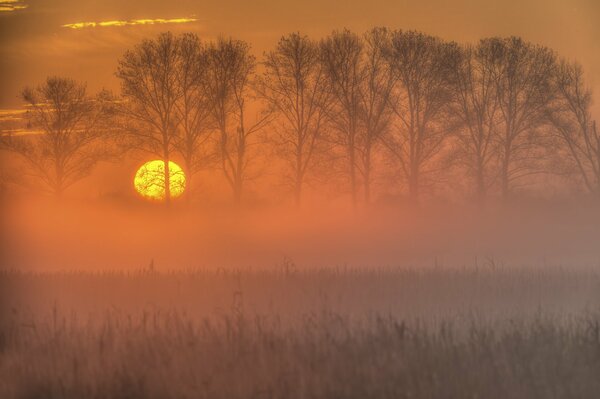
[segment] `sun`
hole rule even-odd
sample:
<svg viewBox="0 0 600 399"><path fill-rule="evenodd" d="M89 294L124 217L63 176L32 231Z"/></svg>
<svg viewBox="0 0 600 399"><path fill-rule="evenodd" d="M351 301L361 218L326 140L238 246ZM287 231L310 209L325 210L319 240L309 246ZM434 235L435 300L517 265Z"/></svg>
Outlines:
<svg viewBox="0 0 600 399"><path fill-rule="evenodd" d="M142 196L147 199L160 201L165 199L165 162L162 160L152 160L142 165L138 170L134 179L134 186L137 192ZM181 196L185 190L185 186L186 180L185 175L181 167L174 162L169 161L170 198L175 198Z"/></svg>

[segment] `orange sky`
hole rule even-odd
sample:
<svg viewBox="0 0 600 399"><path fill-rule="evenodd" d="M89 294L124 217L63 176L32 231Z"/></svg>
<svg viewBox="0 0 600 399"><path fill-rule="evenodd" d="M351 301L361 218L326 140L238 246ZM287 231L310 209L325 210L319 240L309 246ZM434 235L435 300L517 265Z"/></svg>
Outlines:
<svg viewBox="0 0 600 399"><path fill-rule="evenodd" d="M104 87L116 90L118 86L114 73L118 57L140 39L167 30L196 32L203 38L213 38L220 34L230 35L249 41L258 55L275 44L281 34L297 30L318 38L336 28L346 27L360 32L375 25L406 29L417 29L449 39L463 42L493 35L519 35L529 40L550 46L561 54L584 64L590 84L600 93L600 2L596 0L507 0L503 1L459 0L376 0L362 1L306 0L302 2L281 0L206 0L202 1L118 0L93 1L89 0L0 0L0 50L0 108L14 108L20 105L19 93L24 85L40 82L48 75L57 74L87 81L92 91ZM188 18L196 21L182 23L138 24L132 20ZM62 25L95 21L96 26L82 29L71 29ZM112 26L97 26L104 21L123 21Z"/></svg>

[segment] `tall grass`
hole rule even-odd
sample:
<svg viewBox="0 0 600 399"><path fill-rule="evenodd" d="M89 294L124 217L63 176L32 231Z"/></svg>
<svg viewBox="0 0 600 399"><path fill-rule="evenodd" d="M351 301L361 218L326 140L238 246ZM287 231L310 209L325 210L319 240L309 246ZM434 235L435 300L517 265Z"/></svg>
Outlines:
<svg viewBox="0 0 600 399"><path fill-rule="evenodd" d="M597 398L600 391L600 279L596 272L522 269L332 270L300 271L288 268L277 271L196 271L161 273L56 273L52 274L0 273L1 310L0 361L0 398L505 398Z"/></svg>

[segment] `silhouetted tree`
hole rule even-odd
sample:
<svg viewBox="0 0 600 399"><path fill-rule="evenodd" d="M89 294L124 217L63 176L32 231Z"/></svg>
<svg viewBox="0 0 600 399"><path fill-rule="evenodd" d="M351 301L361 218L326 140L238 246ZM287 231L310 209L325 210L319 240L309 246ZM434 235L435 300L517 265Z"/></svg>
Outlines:
<svg viewBox="0 0 600 399"><path fill-rule="evenodd" d="M358 180L357 171L358 151L361 117L362 96L361 92L365 77L365 71L362 66L363 54L363 44L360 37L348 30L336 31L320 42L321 61L332 93L332 104L327 116L335 133L331 138L333 142L344 150L351 192L353 206L356 207L358 195Z"/></svg>
<svg viewBox="0 0 600 399"><path fill-rule="evenodd" d="M540 172L539 164L543 156L542 135L539 130L545 122L545 111L553 96L552 81L553 71L555 67L555 57L553 52L547 48L528 43L519 38L512 37L507 39L493 38L483 40L481 45L488 48L497 55L494 71L497 88L498 103L503 125L498 137L500 156L500 177L502 196L507 199L515 182L529 175Z"/></svg>
<svg viewBox="0 0 600 399"><path fill-rule="evenodd" d="M155 39L145 39L132 50L127 51L119 62L117 76L121 81L123 124L125 130L134 141L135 147L149 152L163 160L165 165L165 204L169 204L171 200L170 185L170 173L169 162L177 148L179 126L183 117L177 110L177 105L183 95L182 85L181 50L181 41L171 33L162 33Z"/></svg>
<svg viewBox="0 0 600 399"><path fill-rule="evenodd" d="M391 36L388 30L384 28L375 28L364 34L364 59L361 67L364 77L361 87L361 121L358 150L360 154L358 165L361 174L364 187L364 201L368 204L371 199L373 172L373 162L375 149L380 140L389 130L393 114L390 105L392 93L396 79L393 70L386 61L384 52L389 48Z"/></svg>
<svg viewBox="0 0 600 399"><path fill-rule="evenodd" d="M497 76L494 69L499 55L496 47L487 42L481 42L477 47L467 46L462 49L454 68L454 100L451 107L451 116L457 119L459 125L456 131L456 157L459 163L465 167L474 184L474 192L479 204L484 201L487 191L494 181L493 168L498 156L498 142L497 138L500 123L499 112L499 99L497 93Z"/></svg>
<svg viewBox="0 0 600 399"><path fill-rule="evenodd" d="M249 153L250 138L270 122L271 116L267 113L258 116L255 122L249 125L246 124L247 101L251 93L250 80L255 69L255 59L249 52L250 48L247 43L237 40L220 38L216 42L209 45L206 53L208 65L204 88L207 96L212 118L219 131L219 153L222 170L233 192L234 201L240 204L242 197L244 184L248 179L248 167L251 160Z"/></svg>
<svg viewBox="0 0 600 399"><path fill-rule="evenodd" d="M97 162L111 155L110 146L107 139L111 133L109 122L114 110L114 100L109 93L104 91L94 97L87 96L86 85L67 78L49 77L45 83L35 88L25 88L22 95L27 105L27 117L30 126L35 132L19 134L12 133L1 136L1 145L4 149L18 153L26 161L29 168L28 173L42 181L43 188L59 196L69 187L90 173Z"/></svg>
<svg viewBox="0 0 600 399"><path fill-rule="evenodd" d="M600 194L600 140L591 111L591 92L585 85L581 66L565 61L557 62L554 51L513 37L483 39L475 46L462 47L419 32L375 28L361 36L347 30L334 32L317 43L295 32L282 38L275 49L265 54L264 73L255 80L256 61L247 42L222 38L205 45L196 35L163 33L151 40L144 40L121 57L116 74L121 83L122 101L117 101L105 91L94 97L87 95L85 85L63 78L48 78L44 85L24 90L23 99L27 102L29 123L35 132L2 133L1 148L20 154L28 162L30 172L41 180L44 188L58 194L89 173L97 162L111 154L111 133L119 128L130 147L152 153L164 161L164 179L154 179L151 184L164 184L166 204L170 203L172 173L168 163L176 157L182 159L187 178L188 194L194 174L213 159L217 160L238 204L241 200L258 152L251 150L258 141L258 133L277 118L271 138L287 167L285 176L293 188L295 202L299 205L310 172L322 154L343 168L341 181L349 187L355 208L362 193L367 204L371 201L381 142L406 181L408 194L415 203L432 177L446 168L444 155L450 152L467 173L477 199L482 203L493 186L506 200L518 185L530 182L526 177L543 172L553 150L569 167L563 171L577 174L587 191ZM216 151L209 143L217 143Z"/></svg>
<svg viewBox="0 0 600 399"><path fill-rule="evenodd" d="M560 141L576 171L582 180L587 192L600 195L600 137L597 131L596 124L591 115L592 91L584 85L583 70L580 65L562 60L556 70L555 79L556 97L547 110L546 115L553 129L552 130Z"/></svg>
<svg viewBox="0 0 600 399"><path fill-rule="evenodd" d="M281 38L275 50L266 54L264 64L266 71L258 81L257 88L260 94L271 106L279 117L279 122L275 130L274 140L280 154L288 166L288 178L293 188L296 205L300 204L304 185L307 175L313 164L321 143L324 127L324 119L329 106L329 90L323 68L319 60L319 47L307 37L294 33Z"/></svg>
<svg viewBox="0 0 600 399"><path fill-rule="evenodd" d="M208 61L206 55L206 49L197 36L193 34L183 34L178 38L179 42L178 47L179 55L178 72L179 78L178 83L181 96L175 103L175 108L179 122L179 131L173 145L183 158L186 175L187 199L191 198L193 177L201 168L206 167L214 155L208 152L207 143L211 136L212 125L210 107L205 87L208 71Z"/></svg>
<svg viewBox="0 0 600 399"><path fill-rule="evenodd" d="M391 107L399 122L397 127L387 136L385 142L392 155L397 159L402 173L408 182L409 195L413 201L417 202L423 183L424 175L440 169L440 165L433 161L442 152L444 140L448 137L445 111L452 97L452 69L458 52L456 44L443 42L439 39L422 33L411 31L396 31L392 33L391 43L385 54L397 80Z"/></svg>

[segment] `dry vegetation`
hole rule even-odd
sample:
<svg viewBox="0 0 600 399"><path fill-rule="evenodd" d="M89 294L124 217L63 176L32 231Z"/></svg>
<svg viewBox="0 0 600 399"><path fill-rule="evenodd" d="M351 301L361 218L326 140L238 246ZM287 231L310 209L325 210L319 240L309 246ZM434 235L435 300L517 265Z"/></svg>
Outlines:
<svg viewBox="0 0 600 399"><path fill-rule="evenodd" d="M1 313L0 397L8 398L360 398L373 397L406 398L595 398L600 390L600 314L600 276L594 271L565 271L558 269L511 269L494 267L491 263L473 269L299 270L288 260L276 271L196 271L167 273L137 272L31 274L5 271L0 275Z"/></svg>

